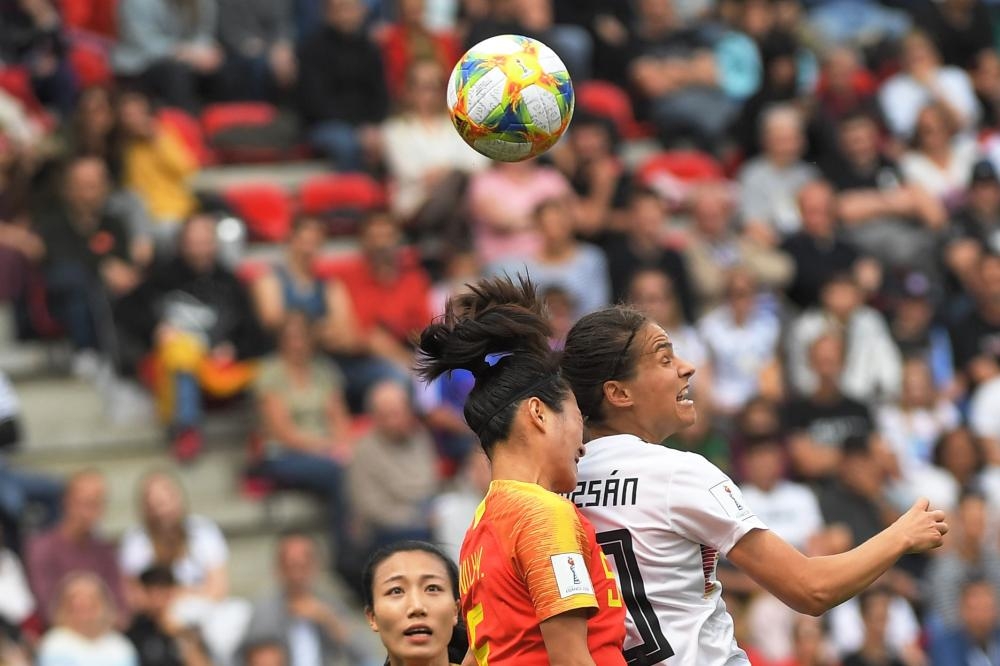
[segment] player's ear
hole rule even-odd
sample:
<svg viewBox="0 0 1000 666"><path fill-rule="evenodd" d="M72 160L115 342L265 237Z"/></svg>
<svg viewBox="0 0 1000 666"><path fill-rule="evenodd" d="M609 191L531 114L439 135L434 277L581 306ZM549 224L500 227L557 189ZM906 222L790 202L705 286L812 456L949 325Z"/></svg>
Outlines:
<svg viewBox="0 0 1000 666"><path fill-rule="evenodd" d="M549 410L543 401L536 396L531 396L526 401L529 418L532 425L539 430L544 432L546 428L548 414Z"/></svg>
<svg viewBox="0 0 1000 666"><path fill-rule="evenodd" d="M374 615L373 610L369 607L365 607L365 615L368 623L370 627L374 632L378 633L379 629L377 621Z"/></svg>
<svg viewBox="0 0 1000 666"><path fill-rule="evenodd" d="M630 390L622 383L616 380L612 380L604 382L603 387L604 399L611 406L617 408L627 407L633 404L632 396Z"/></svg>
<svg viewBox="0 0 1000 666"><path fill-rule="evenodd" d="M457 626L460 614L461 606L461 600L455 600L454 613L453 626Z"/></svg>

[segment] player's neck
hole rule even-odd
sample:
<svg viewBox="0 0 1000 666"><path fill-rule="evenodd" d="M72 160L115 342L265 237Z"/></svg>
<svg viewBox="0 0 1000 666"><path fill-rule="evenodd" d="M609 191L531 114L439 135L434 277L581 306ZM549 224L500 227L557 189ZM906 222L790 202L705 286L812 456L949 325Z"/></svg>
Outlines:
<svg viewBox="0 0 1000 666"><path fill-rule="evenodd" d="M390 655L388 660L389 666L449 666L448 654L444 654L433 658L423 659L408 659L397 657Z"/></svg>
<svg viewBox="0 0 1000 666"><path fill-rule="evenodd" d="M521 451L513 451L501 450L502 447L496 447L491 463L492 471L492 480L499 481L505 480L536 484L550 490L548 480L539 465Z"/></svg>

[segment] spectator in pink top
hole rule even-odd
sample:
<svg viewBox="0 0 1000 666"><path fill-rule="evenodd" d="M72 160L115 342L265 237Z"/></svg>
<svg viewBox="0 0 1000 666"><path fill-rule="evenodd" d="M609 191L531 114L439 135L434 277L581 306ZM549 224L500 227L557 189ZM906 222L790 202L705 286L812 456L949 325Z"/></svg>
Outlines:
<svg viewBox="0 0 1000 666"><path fill-rule="evenodd" d="M563 175L553 168L540 165L532 161L515 163L497 163L491 168L472 177L468 194L470 207L473 212L473 235L476 252L484 265L515 257L535 256L540 248L541 240L533 221L533 211L545 200L567 197L571 194L571 187Z"/></svg>

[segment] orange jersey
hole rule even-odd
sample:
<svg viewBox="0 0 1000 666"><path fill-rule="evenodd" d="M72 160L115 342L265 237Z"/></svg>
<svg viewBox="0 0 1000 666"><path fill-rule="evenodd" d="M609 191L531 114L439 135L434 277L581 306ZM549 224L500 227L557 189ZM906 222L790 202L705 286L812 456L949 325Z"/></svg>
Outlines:
<svg viewBox="0 0 1000 666"><path fill-rule="evenodd" d="M479 506L461 549L461 598L471 646L479 666L548 666L549 658L539 625L542 621L574 609L589 609L588 646L597 666L624 666L625 611L613 573L609 567L591 526L568 499L530 483L505 480L492 482L488 494Z"/></svg>

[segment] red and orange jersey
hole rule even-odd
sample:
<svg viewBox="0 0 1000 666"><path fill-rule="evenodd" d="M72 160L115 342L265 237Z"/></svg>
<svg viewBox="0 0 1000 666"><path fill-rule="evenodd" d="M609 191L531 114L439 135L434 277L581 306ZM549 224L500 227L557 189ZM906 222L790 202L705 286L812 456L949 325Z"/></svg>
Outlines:
<svg viewBox="0 0 1000 666"><path fill-rule="evenodd" d="M542 621L575 609L588 610L588 646L597 666L624 665L623 651L625 612L615 578L596 540L594 530L570 501L535 484L505 480L492 483L464 540L461 552L461 598L471 646L479 666L547 666L549 659L539 626Z"/></svg>

